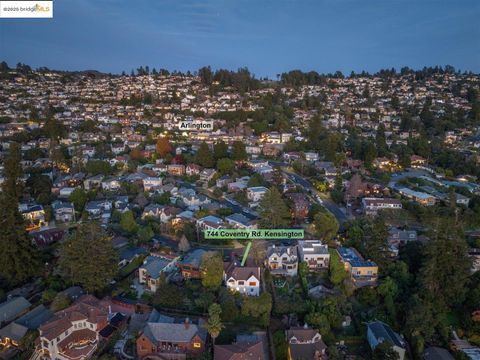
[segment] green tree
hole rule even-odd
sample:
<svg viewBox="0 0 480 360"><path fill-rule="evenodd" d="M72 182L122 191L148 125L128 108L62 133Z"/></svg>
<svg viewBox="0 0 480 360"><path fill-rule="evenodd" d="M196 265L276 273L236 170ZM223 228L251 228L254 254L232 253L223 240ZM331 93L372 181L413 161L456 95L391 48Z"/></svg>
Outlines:
<svg viewBox="0 0 480 360"><path fill-rule="evenodd" d="M132 234L136 232L138 228L138 224L136 222L134 218L133 212L131 210L125 211L127 212L122 213L121 218L120 225L123 231L128 232L126 233Z"/></svg>
<svg viewBox="0 0 480 360"><path fill-rule="evenodd" d="M144 226L140 228L138 232L138 238L140 243L146 243L151 240L154 235L154 233L151 227L149 226Z"/></svg>
<svg viewBox="0 0 480 360"><path fill-rule="evenodd" d="M393 349L393 344L387 341L383 341L382 343L378 344L373 352L372 357L373 360L399 360L400 358L399 354Z"/></svg>
<svg viewBox="0 0 480 360"><path fill-rule="evenodd" d="M258 210L259 218L259 225L263 228L280 228L288 226L290 221L290 213L285 203L276 187L272 187L269 191L266 192L263 198L259 204Z"/></svg>
<svg viewBox="0 0 480 360"><path fill-rule="evenodd" d="M209 315L208 320L205 326L212 339L214 345L215 340L219 335L224 326L222 323L221 318L222 309L220 305L216 303L210 305L208 311Z"/></svg>
<svg viewBox="0 0 480 360"><path fill-rule="evenodd" d="M248 156L247 155L245 145L243 142L239 141L235 141L232 146L232 154L231 158L235 161L241 161L246 160Z"/></svg>
<svg viewBox="0 0 480 360"><path fill-rule="evenodd" d="M382 267L388 263L389 252L388 251L388 229L385 223L384 216L378 215L369 226L369 234L365 240L365 246L366 252L368 257L374 261L380 266Z"/></svg>
<svg viewBox="0 0 480 360"><path fill-rule="evenodd" d="M20 181L22 174L20 148L18 144L14 143L10 145L9 153L4 162L4 181L2 185L2 191L0 194L0 224L2 231L0 231L0 272L0 278L4 279L8 286L14 286L24 282L33 276L38 274L40 264L37 253L33 247L31 241L26 233L24 220L18 209L19 200L22 192L22 187Z"/></svg>
<svg viewBox="0 0 480 360"><path fill-rule="evenodd" d="M340 260L339 256L335 250L331 250L330 253L329 276L330 280L333 285L337 286L343 283L343 282L347 277L347 271L346 271L344 266L340 261Z"/></svg>
<svg viewBox="0 0 480 360"><path fill-rule="evenodd" d="M215 163L213 156L213 155L210 150L207 143L203 142L202 143L197 152L195 157L195 161L200 165L204 167L209 168L213 167Z"/></svg>
<svg viewBox="0 0 480 360"><path fill-rule="evenodd" d="M202 280L202 285L206 288L215 290L219 288L222 282L223 278L223 261L219 253L213 252L208 253L204 253L201 264Z"/></svg>
<svg viewBox="0 0 480 360"><path fill-rule="evenodd" d="M427 245L425 251L425 263L421 270L421 283L432 302L441 308L447 308L456 305L461 304L465 298L467 290L467 282L470 274L471 262L467 252L467 245L461 227L455 224L454 219L448 218L443 218L438 220L430 235L430 240Z"/></svg>
<svg viewBox="0 0 480 360"><path fill-rule="evenodd" d="M232 173L233 170L235 166L235 162L232 160L228 158L222 158L217 161L216 166L217 170L223 175Z"/></svg>
<svg viewBox="0 0 480 360"><path fill-rule="evenodd" d="M339 229L339 225L334 215L327 211L323 211L315 215L313 223L315 231L315 235L320 238L329 243L333 240L337 233Z"/></svg>
<svg viewBox="0 0 480 360"><path fill-rule="evenodd" d="M306 315L305 320L305 322L317 329L318 329L322 336L325 336L330 333L331 330L329 321L326 315L323 314L318 312L314 312Z"/></svg>
<svg viewBox="0 0 480 360"><path fill-rule="evenodd" d="M270 319L270 315L272 308L272 299L271 294L267 292L263 292L260 296L256 297L247 296L243 297L241 308L241 314L244 316L248 316L258 320L262 326L268 326Z"/></svg>
<svg viewBox="0 0 480 360"><path fill-rule="evenodd" d="M107 236L102 228L98 225L94 223L85 223L78 226L74 233L61 245L59 263L62 274L74 284L79 284L87 291L92 292L103 289L113 278L116 272L118 261L116 252L112 244L111 238Z"/></svg>
<svg viewBox="0 0 480 360"><path fill-rule="evenodd" d="M81 212L85 206L86 203L89 199L88 195L86 191L80 188L77 188L70 194L69 201L73 203L76 211L77 211Z"/></svg>
<svg viewBox="0 0 480 360"><path fill-rule="evenodd" d="M223 159L224 158L228 158L228 145L223 141L221 140L216 143L215 144L213 149L214 155L215 160Z"/></svg>

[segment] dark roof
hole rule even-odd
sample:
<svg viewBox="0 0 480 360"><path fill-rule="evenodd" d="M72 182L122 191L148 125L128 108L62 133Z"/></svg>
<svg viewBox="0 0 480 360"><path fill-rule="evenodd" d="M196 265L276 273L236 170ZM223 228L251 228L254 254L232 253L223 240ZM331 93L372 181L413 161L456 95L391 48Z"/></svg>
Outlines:
<svg viewBox="0 0 480 360"><path fill-rule="evenodd" d="M25 327L29 329L36 329L51 318L53 316L53 312L45 307L44 305L40 305L21 317L14 322Z"/></svg>
<svg viewBox="0 0 480 360"><path fill-rule="evenodd" d="M11 299L4 302L0 304L0 322L8 322L13 320L30 307L31 303L23 297L15 297Z"/></svg>
<svg viewBox="0 0 480 360"><path fill-rule="evenodd" d="M261 360L265 359L264 354L263 347L263 343L259 341L255 343L245 342L239 342L234 344L226 345L215 345L214 350L214 360Z"/></svg>
<svg viewBox="0 0 480 360"><path fill-rule="evenodd" d="M438 347L430 347L426 349L425 350L423 354L423 359L426 360L454 360L454 357L445 349Z"/></svg>
<svg viewBox="0 0 480 360"><path fill-rule="evenodd" d="M366 324L375 337L379 342L388 341L397 346L405 349L405 344L401 337L391 329L389 325L384 323L380 321L376 321Z"/></svg>
<svg viewBox="0 0 480 360"><path fill-rule="evenodd" d="M106 326L101 330L100 329L99 335L105 338L108 338L116 329L116 328L112 326L110 324Z"/></svg>

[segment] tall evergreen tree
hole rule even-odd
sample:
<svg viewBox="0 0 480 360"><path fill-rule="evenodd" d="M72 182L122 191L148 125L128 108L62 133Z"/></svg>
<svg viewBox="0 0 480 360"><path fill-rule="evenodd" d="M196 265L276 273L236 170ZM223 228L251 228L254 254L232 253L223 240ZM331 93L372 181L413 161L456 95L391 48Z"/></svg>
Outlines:
<svg viewBox="0 0 480 360"><path fill-rule="evenodd" d="M4 163L5 173L5 178L0 196L0 240L0 277L5 281L8 286L14 286L26 281L37 273L40 266L37 254L26 232L24 220L18 209L18 205L22 190L20 179L22 175L20 146L15 143L10 146L10 152Z"/></svg>
<svg viewBox="0 0 480 360"><path fill-rule="evenodd" d="M290 219L290 213L285 203L276 187L272 187L264 196L262 200L259 205L258 211L259 217L259 223L262 228L281 228L289 225Z"/></svg>
<svg viewBox="0 0 480 360"><path fill-rule="evenodd" d="M244 143L239 141L235 141L232 146L232 159L235 161L242 161L247 159L247 155L245 145Z"/></svg>
<svg viewBox="0 0 480 360"><path fill-rule="evenodd" d="M228 157L228 146L224 141L220 140L219 142L215 143L213 150L214 152L214 156L215 160L217 160Z"/></svg>
<svg viewBox="0 0 480 360"><path fill-rule="evenodd" d="M214 166L215 162L212 154L208 146L204 141L200 146L196 154L196 162L200 165L204 167L210 168Z"/></svg>
<svg viewBox="0 0 480 360"><path fill-rule="evenodd" d="M471 267L471 261L467 253L467 245L461 228L455 224L454 220L450 218L443 218L438 220L430 236L430 240L425 249L425 263L421 270L421 283L430 301L431 301L441 308L451 307L459 304L464 300L467 291L466 287Z"/></svg>
<svg viewBox="0 0 480 360"><path fill-rule="evenodd" d="M111 238L107 236L101 227L94 223L86 223L80 225L69 239L62 244L60 255L60 267L65 277L69 279L72 283L82 285L86 291L92 292L103 289L113 278L116 272L118 262L115 250L112 245Z"/></svg>

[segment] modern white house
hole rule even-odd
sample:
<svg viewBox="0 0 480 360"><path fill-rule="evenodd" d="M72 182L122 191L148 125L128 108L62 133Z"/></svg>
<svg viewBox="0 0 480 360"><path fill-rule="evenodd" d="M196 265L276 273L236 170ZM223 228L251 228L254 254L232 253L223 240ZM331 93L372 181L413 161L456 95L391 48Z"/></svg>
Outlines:
<svg viewBox="0 0 480 360"><path fill-rule="evenodd" d="M254 202L259 202L264 196L268 190L269 189L263 186L258 186L256 187L251 187L247 188L247 197L249 201Z"/></svg>
<svg viewBox="0 0 480 360"><path fill-rule="evenodd" d="M227 288L232 291L241 293L241 294L249 296L259 296L260 292L260 267L243 267L235 262L225 263L224 270L224 281Z"/></svg>
<svg viewBox="0 0 480 360"><path fill-rule="evenodd" d="M328 245L324 244L319 240L298 240L298 250L301 260L307 263L310 270L328 269L330 261L330 256L328 248Z"/></svg>

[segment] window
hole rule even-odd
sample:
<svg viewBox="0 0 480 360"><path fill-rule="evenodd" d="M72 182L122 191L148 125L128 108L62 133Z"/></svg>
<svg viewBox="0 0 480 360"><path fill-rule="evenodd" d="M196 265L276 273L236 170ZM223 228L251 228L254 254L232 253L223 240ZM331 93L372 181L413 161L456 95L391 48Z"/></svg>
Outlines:
<svg viewBox="0 0 480 360"><path fill-rule="evenodd" d="M201 348L201 343L197 342L194 342L193 345L194 348Z"/></svg>
<svg viewBox="0 0 480 360"><path fill-rule="evenodd" d="M253 286L254 287L257 285L256 282L249 282L249 286Z"/></svg>
<svg viewBox="0 0 480 360"><path fill-rule="evenodd" d="M238 285L244 285L244 281L238 281Z"/></svg>

